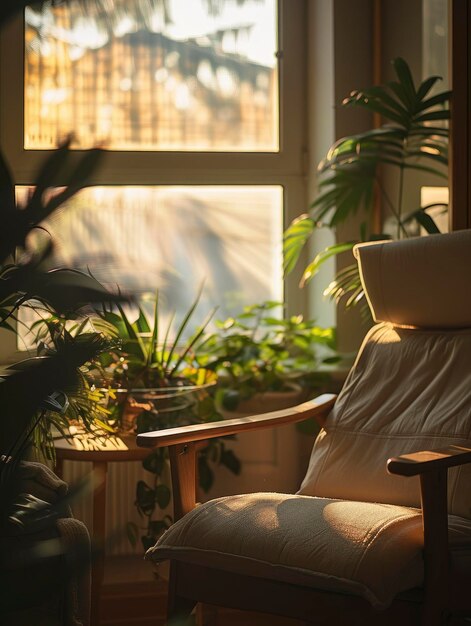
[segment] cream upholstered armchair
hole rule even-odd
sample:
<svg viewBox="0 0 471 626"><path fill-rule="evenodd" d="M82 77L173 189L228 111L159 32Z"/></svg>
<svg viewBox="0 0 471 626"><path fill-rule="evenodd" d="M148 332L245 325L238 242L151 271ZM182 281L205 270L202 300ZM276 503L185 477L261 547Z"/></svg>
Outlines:
<svg viewBox="0 0 471 626"><path fill-rule="evenodd" d="M419 624L433 626L446 623L449 615L471 611L471 464L471 378L471 230L398 242L363 244L355 249L372 314L377 323L369 332L337 401L328 395L285 411L236 420L142 434L137 441L144 446L170 445L176 522L147 554L149 560L171 560L169 617L185 618L198 601L232 607L277 613L317 624ZM220 498L195 507L195 455L199 444L210 437L299 420L314 415L323 427L314 445L307 474L297 494L261 493Z"/></svg>

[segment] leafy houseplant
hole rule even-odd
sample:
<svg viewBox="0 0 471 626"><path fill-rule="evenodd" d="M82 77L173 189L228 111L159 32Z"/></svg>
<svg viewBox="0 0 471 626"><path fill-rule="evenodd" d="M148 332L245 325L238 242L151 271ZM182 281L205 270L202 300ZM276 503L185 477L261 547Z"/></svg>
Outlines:
<svg viewBox="0 0 471 626"><path fill-rule="evenodd" d="M54 349L48 348L42 355L15 363L0 374L0 401L2 405L2 418L0 422L0 495L2 506L0 521L2 548L1 568L5 574L0 603L3 610L12 615L27 604L50 597L56 590L34 572L44 572L52 557L45 544L41 545L43 535L35 533L52 527L63 502L51 505L28 494L21 494L22 462L36 436L48 443L50 424L58 424L68 404L67 395L76 394L79 388L78 375L81 368L108 345L100 333L91 332L78 338L63 335L61 341L57 336ZM85 273L67 269L50 271L45 267L52 250L52 242L42 249L30 243L29 233L86 184L101 156L100 150L86 151L74 165L70 153L68 140L48 157L39 171L34 190L23 207L16 206L14 182L4 158L0 154L0 200L2 207L0 238L0 326L10 330L21 306L38 307L52 312L59 318L87 316L84 308L92 302L123 301L123 297L110 294L92 277ZM24 572L11 555L12 549L17 551L24 534L25 538L23 562L28 562L34 586L24 581ZM46 191L59 185L63 188L52 197ZM76 412L79 418L86 416L86 410ZM88 417L83 421L86 428L89 424Z"/></svg>
<svg viewBox="0 0 471 626"><path fill-rule="evenodd" d="M102 378L98 386L104 384L109 386L111 414L124 430L132 429L138 433L193 423L198 423L221 419L215 408L211 389L216 381L216 374L198 363L194 350L214 313L210 313L203 324L193 332L187 340L183 339L199 301L200 293L185 315L182 322L174 328L173 315L163 331L163 341L158 340L161 327L159 297L158 292L155 298L152 324L147 318L142 308L138 307L138 317L133 321L119 304L116 309L104 308L98 312L98 318L94 320L94 326L113 338L120 340L120 348L104 353L99 357L101 366L99 374ZM167 459L167 448L157 448L142 463L144 469L153 474L153 482L150 486L143 480L138 481L136 489L136 508L145 521L141 541L146 549L155 543L156 537L172 523L172 518L168 515L155 519L157 510L163 511L169 505L171 494L168 484ZM240 462L222 439L214 439L200 452L198 459L199 485L207 492L215 479L211 465L221 464L236 474L240 472ZM136 543L140 530L134 523L128 523L128 536L132 544Z"/></svg>
<svg viewBox="0 0 471 626"><path fill-rule="evenodd" d="M351 93L343 102L343 106L361 107L381 115L385 122L380 127L355 135L342 138L333 145L319 165L319 195L311 205L309 214L304 214L292 222L284 235L285 272L289 273L294 267L305 244L316 229L324 227L333 228L361 210L365 216L357 241L339 242L319 252L304 270L301 285L311 280L325 261L333 256L350 251L358 241L409 237L421 227L429 233L438 233L439 229L428 210L439 205L420 207L408 205L404 182L406 176L418 172L424 172L442 180L447 178L446 168L448 161L448 129L446 123L450 116L448 106L451 93L447 91L429 95L440 77L432 76L416 86L408 65L402 58L392 61L397 79L386 84ZM365 301L356 264L343 268L324 292L336 301L343 300L348 307ZM392 224L392 232L377 232L371 229L371 215L375 200L380 197L385 215ZM397 192L394 198L389 194L384 183L384 172L393 173L397 176Z"/></svg>
<svg viewBox="0 0 471 626"><path fill-rule="evenodd" d="M322 329L311 320L305 321L302 316L294 316L284 319L275 313L284 307L281 302L268 301L247 307L238 317L217 322L218 331L206 337L198 349L200 363L218 374L217 400L225 410L240 409L241 403L258 393L290 391L297 388L306 397L325 383L328 376L325 367L338 361L338 357L335 353L335 332L333 328Z"/></svg>
<svg viewBox="0 0 471 626"><path fill-rule="evenodd" d="M64 318L72 314L80 316L80 310L91 302L125 300L120 296L110 294L92 277L85 273L67 269L49 271L44 267L52 251L52 243L42 249L32 248L28 240L28 234L70 197L86 184L100 157L100 151L87 151L77 167L72 166L70 156L68 140L48 158L38 174L34 190L25 207L16 207L14 183L5 162L0 162L0 190L4 208L2 234L0 241L0 326L12 330L11 321L17 319L18 309L22 306L39 307ZM11 366L6 377L0 386L0 395L5 395L5 415L12 415L2 420L0 426L2 446L2 452L19 460L30 443L33 430L31 420L35 419L36 409L52 391L76 382L77 367L88 361L104 348L103 337L97 332L84 335L80 340L58 342L55 350L37 359L29 359L23 363ZM28 388L28 395L22 391L19 398L12 392L9 396L9 388L14 386L16 379L23 380L24 389ZM49 198L45 191L57 184L59 179L66 185L61 192ZM16 263L10 262L16 256Z"/></svg>
<svg viewBox="0 0 471 626"><path fill-rule="evenodd" d="M33 433L33 442L38 456L48 460L56 461L51 427L66 439L70 436L71 426L79 429L83 428L91 433L110 433L115 430L110 424L110 414L106 406L106 399L102 390L93 385L90 379L90 374L97 365L96 357L77 368L75 388L67 393L68 403L61 413L52 412L47 421L40 421ZM92 329L88 316L81 320L68 320L53 314L51 310L45 309L49 316L33 324L32 329L37 329L36 338L37 356L41 358L53 356L67 345L78 345L87 341L95 335L100 345L97 356L117 347L117 343Z"/></svg>

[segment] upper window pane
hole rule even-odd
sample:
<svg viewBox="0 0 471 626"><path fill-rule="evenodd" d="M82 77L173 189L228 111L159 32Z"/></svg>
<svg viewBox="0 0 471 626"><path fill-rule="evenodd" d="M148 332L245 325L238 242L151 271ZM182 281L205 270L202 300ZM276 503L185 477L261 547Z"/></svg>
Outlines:
<svg viewBox="0 0 471 626"><path fill-rule="evenodd" d="M278 123L277 16L276 0L93 0L70 0L55 7L49 1L40 8L27 7L25 13L25 128L24 145L26 149L50 149L69 133L75 133L75 148L88 148L99 143L112 150L231 151L278 151Z"/></svg>

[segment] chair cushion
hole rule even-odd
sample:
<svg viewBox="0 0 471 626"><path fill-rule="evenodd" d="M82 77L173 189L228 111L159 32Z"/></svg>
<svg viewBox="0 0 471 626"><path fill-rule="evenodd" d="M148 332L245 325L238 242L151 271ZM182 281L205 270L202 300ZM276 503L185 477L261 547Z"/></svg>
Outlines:
<svg viewBox="0 0 471 626"><path fill-rule="evenodd" d="M304 495L364 501L383 502L404 506L420 507L420 483L417 477L405 478L388 474L386 464L388 458L408 453L453 445L471 447L471 329L442 331L420 330L393 327L389 324L379 324L369 332L336 403L314 445L308 471L299 492ZM448 513L471 519L471 464L449 470L448 495Z"/></svg>
<svg viewBox="0 0 471 626"><path fill-rule="evenodd" d="M469 284L469 268L471 264L471 229L447 234L429 236L394 242L381 242L361 244L355 247L354 254L358 260L363 284L374 319L378 322L383 321L390 322L396 325L409 325L425 328L446 328L471 327L471 290Z"/></svg>
<svg viewBox="0 0 471 626"><path fill-rule="evenodd" d="M397 593L422 585L423 578L422 548L423 544L422 518L419 509L383 504L359 502L274 493L257 493L216 499L200 505L172 526L146 554L146 558L155 561L171 559L256 577L262 577L334 592L353 594L364 598L377 608L386 608ZM450 542L459 549L461 554L470 554L471 522L453 516L449 516Z"/></svg>
<svg viewBox="0 0 471 626"><path fill-rule="evenodd" d="M362 596L377 608L386 607L398 592L420 585L423 577L422 554L423 537L421 515L418 509L389 505L270 493L258 493L220 498L199 506L171 527L147 553L145 557L156 561L174 559L247 575L261 577L333 591Z"/></svg>

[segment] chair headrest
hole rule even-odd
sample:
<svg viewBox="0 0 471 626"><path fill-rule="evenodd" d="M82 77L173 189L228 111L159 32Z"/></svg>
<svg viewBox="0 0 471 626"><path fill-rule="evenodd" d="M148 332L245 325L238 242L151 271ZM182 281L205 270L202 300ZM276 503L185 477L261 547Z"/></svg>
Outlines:
<svg viewBox="0 0 471 626"><path fill-rule="evenodd" d="M458 328L471 327L471 229L447 234L432 235L401 241L388 241L360 244L354 247L354 254L358 261L362 282L374 320L378 322L383 321L403 326L413 326L423 328Z"/></svg>

